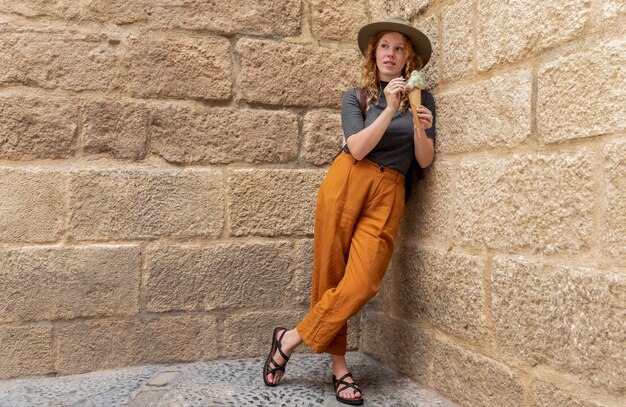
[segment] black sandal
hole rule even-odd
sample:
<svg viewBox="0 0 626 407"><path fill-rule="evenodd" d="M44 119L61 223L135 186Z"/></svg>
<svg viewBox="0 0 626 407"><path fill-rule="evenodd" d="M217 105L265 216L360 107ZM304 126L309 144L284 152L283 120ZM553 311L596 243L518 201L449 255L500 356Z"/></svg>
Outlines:
<svg viewBox="0 0 626 407"><path fill-rule="evenodd" d="M279 371L285 372L285 367L289 359L289 357L282 351L281 346L281 342L284 336L287 331L287 329L283 327L276 327L273 332L271 349L263 368L263 378L265 385L270 386L276 386L276 384L269 383L267 380L267 374L274 374ZM285 361L280 365L272 358L276 350L278 350L279 354L283 357ZM283 331L278 339L276 339L277 334L282 330Z"/></svg>
<svg viewBox="0 0 626 407"><path fill-rule="evenodd" d="M350 405L363 405L364 400L362 391L355 383L347 382L344 379L347 377L353 378L350 372L348 372L340 378L338 380L333 373L332 377L336 396L336 400L342 403ZM360 393L360 398L348 399L339 396L338 394L349 388L353 388L355 391ZM338 388L341 384L343 387L339 389Z"/></svg>

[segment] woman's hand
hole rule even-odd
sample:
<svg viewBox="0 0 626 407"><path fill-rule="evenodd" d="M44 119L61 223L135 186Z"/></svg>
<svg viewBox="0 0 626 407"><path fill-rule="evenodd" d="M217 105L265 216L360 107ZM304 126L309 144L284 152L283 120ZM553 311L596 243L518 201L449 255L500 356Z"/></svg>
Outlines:
<svg viewBox="0 0 626 407"><path fill-rule="evenodd" d="M394 113L398 111L401 98L403 93L405 89L405 82L404 78L400 77L391 80L385 88L384 93L387 103L387 107Z"/></svg>
<svg viewBox="0 0 626 407"><path fill-rule="evenodd" d="M432 112L428 109L422 105L421 105L417 107L416 111L417 115L419 118L419 128L424 129L428 129L432 127L433 117Z"/></svg>

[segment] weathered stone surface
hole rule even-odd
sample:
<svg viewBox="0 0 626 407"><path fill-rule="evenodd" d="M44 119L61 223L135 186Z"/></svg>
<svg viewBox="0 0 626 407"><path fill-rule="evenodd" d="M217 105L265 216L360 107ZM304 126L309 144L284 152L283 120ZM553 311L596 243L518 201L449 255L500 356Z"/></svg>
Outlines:
<svg viewBox="0 0 626 407"><path fill-rule="evenodd" d="M624 106L626 91L623 80L626 75L626 40L609 42L590 50L560 58L541 67L538 75L537 126L541 139L547 143L564 140L598 135L617 131L626 128L626 110Z"/></svg>
<svg viewBox="0 0 626 407"><path fill-rule="evenodd" d="M28 29L20 28L3 33L3 39L0 43L0 82L18 83L45 88L60 88L77 91L96 90L111 90L118 87L121 74L119 66L122 52L118 45L120 41L112 41L106 33L94 33L74 31L61 32L57 29L46 27Z"/></svg>
<svg viewBox="0 0 626 407"><path fill-rule="evenodd" d="M462 406L483 407L524 406L524 389L517 373L502 363L447 343L437 342L434 360L434 383L437 390Z"/></svg>
<svg viewBox="0 0 626 407"><path fill-rule="evenodd" d="M360 28L367 19L366 0L346 0L339 2L331 0L311 0L311 19L313 35L318 38L337 40L354 43Z"/></svg>
<svg viewBox="0 0 626 407"><path fill-rule="evenodd" d="M445 153L454 153L481 150L491 148L511 147L522 143L531 135L531 105L532 79L530 70L517 70L487 80L452 89L436 95L437 111L437 151Z"/></svg>
<svg viewBox="0 0 626 407"><path fill-rule="evenodd" d="M393 271L390 276L390 295L400 312L413 316L419 315L453 335L468 341L479 342L486 332L483 304L485 294L482 279L484 264L481 258L412 244L405 244L400 247Z"/></svg>
<svg viewBox="0 0 626 407"><path fill-rule="evenodd" d="M306 114L304 118L304 133L305 139L303 157L306 161L316 165L321 165L330 164L340 150L343 143L343 131L341 125L341 118L340 114L321 111L313 111Z"/></svg>
<svg viewBox="0 0 626 407"><path fill-rule="evenodd" d="M62 233L63 221L65 214L65 201L68 190L67 175L50 171L33 169L14 169L4 166L0 171L0 200L0 240L9 241L38 242L56 241Z"/></svg>
<svg viewBox="0 0 626 407"><path fill-rule="evenodd" d="M163 156L166 160L179 163L186 162L202 162L214 164L226 164L234 162L286 162L296 157L298 153L298 140L299 128L297 115L282 111L275 112L265 111L218 109L202 110L167 104L156 109L153 116L151 131L152 135L152 151Z"/></svg>
<svg viewBox="0 0 626 407"><path fill-rule="evenodd" d="M273 105L290 105L312 107L339 107L343 92L356 84L361 64L360 54L355 50L339 50L266 40L248 39L240 39L235 47L241 62L241 79L240 90L247 101L255 103L265 103Z"/></svg>
<svg viewBox="0 0 626 407"><path fill-rule="evenodd" d="M54 371L54 362L51 349L52 333L52 327L40 325L36 326L11 327L7 326L0 328L0 379L5 379L33 375L42 375L50 373Z"/></svg>
<svg viewBox="0 0 626 407"><path fill-rule="evenodd" d="M82 128L85 153L92 154L107 153L116 158L141 159L147 154L145 149L149 116L149 110L143 103L125 102L110 100L100 100L87 103L84 108Z"/></svg>
<svg viewBox="0 0 626 407"><path fill-rule="evenodd" d="M64 158L70 156L73 152L76 135L78 111L72 101L56 97L44 96L32 96L13 91L0 93L0 158L15 160L43 158Z"/></svg>
<svg viewBox="0 0 626 407"><path fill-rule="evenodd" d="M432 53L429 61L421 72L425 80L425 85L427 89L429 89L435 86L439 83L440 60L438 38L437 22L434 16L429 17L418 20L416 27L428 37L431 43Z"/></svg>
<svg viewBox="0 0 626 407"><path fill-rule="evenodd" d="M317 192L325 172L318 170L263 170L234 170L229 177L228 186L228 206L231 232L233 236L252 235L274 236L279 235L304 235L313 233L314 215Z"/></svg>
<svg viewBox="0 0 626 407"><path fill-rule="evenodd" d="M236 314L228 317L224 320L221 357L266 356L270 348L272 335L274 327L284 327L287 329L293 329L306 313L304 310L298 311L294 310L290 311L254 312L242 314ZM297 351L305 351L309 349L303 344Z"/></svg>
<svg viewBox="0 0 626 407"><path fill-rule="evenodd" d="M531 393L534 400L533 407L561 407L565 406L572 407L608 407L606 404L599 402L588 400L588 396L573 394L569 391L562 390L558 388L553 384L540 381L534 381L531 386Z"/></svg>
<svg viewBox="0 0 626 407"><path fill-rule="evenodd" d="M436 160L430 168L426 171L424 179L418 182L414 181L412 195L405 208L404 218L400 230L400 236L409 238L414 237L421 238L425 237L445 242L451 228L451 222L455 207L453 197L455 181L455 172L452 163L444 160Z"/></svg>
<svg viewBox="0 0 626 407"><path fill-rule="evenodd" d="M389 16L398 15L403 17L410 21L415 17L430 4L434 0L369 0L369 9L373 21L379 21L386 20Z"/></svg>
<svg viewBox="0 0 626 407"><path fill-rule="evenodd" d="M517 155L504 159L481 159L467 160L461 165L457 191L454 239L457 244L475 247L485 247L508 251L527 250L548 254L560 252L572 252L579 253L589 247L592 233L593 217L592 211L594 198L592 164L594 157L591 151L583 150L575 154Z"/></svg>
<svg viewBox="0 0 626 407"><path fill-rule="evenodd" d="M73 19L79 15L79 0L30 0L26 2L18 2L10 0L0 0L0 12L5 13L12 13L28 17L48 16L57 17L68 19Z"/></svg>
<svg viewBox="0 0 626 407"><path fill-rule="evenodd" d="M141 37L129 37L128 50L124 65L126 76L125 86L132 94L140 97L179 98L194 98L214 100L225 100L231 97L232 76L231 69L230 44L227 39L214 37L171 36L159 38L144 33Z"/></svg>
<svg viewBox="0 0 626 407"><path fill-rule="evenodd" d="M477 31L477 61L479 69L485 70L497 64L516 61L530 55L570 40L580 33L590 16L591 0L541 0L530 2L507 1L504 5L501 0L478 0L477 7L478 12Z"/></svg>
<svg viewBox="0 0 626 407"><path fill-rule="evenodd" d="M296 242L295 249L294 263L295 267L294 275L291 284L295 293L295 299L300 303L310 305L311 297L311 289L313 269L313 239L303 239Z"/></svg>
<svg viewBox="0 0 626 407"><path fill-rule="evenodd" d="M185 362L209 359L217 357L217 322L214 316L177 316L146 320L111 320L80 322L59 328L57 340L59 353L57 362L58 372L62 374L75 373L93 370L114 368L142 364L150 364L170 362Z"/></svg>
<svg viewBox="0 0 626 407"><path fill-rule="evenodd" d="M444 79L449 80L463 76L472 72L472 64L474 43L472 32L472 14L473 0L460 0L444 8L442 14L442 68Z"/></svg>
<svg viewBox="0 0 626 407"><path fill-rule="evenodd" d="M616 18L620 16L626 15L626 4L621 0L604 0L603 5L603 15L605 19L612 19Z"/></svg>
<svg viewBox="0 0 626 407"><path fill-rule="evenodd" d="M621 255L626 254L626 140L623 139L618 141L610 143L604 147L604 162L606 181L606 190L608 205L603 215L604 225L602 229L602 238L603 242L602 247L603 253L610 255Z"/></svg>
<svg viewBox="0 0 626 407"><path fill-rule="evenodd" d="M434 349L434 339L421 328L409 322L384 313L367 311L362 320L361 350L394 369L403 373L422 383L426 383L431 380Z"/></svg>
<svg viewBox="0 0 626 407"><path fill-rule="evenodd" d="M147 252L146 308L151 311L158 312L174 310L208 310L225 307L268 306L292 303L289 295L276 296L285 290L291 278L292 244L284 241L262 243L218 244L205 247L175 245L177 246L153 246Z"/></svg>
<svg viewBox="0 0 626 407"><path fill-rule="evenodd" d="M575 374L597 386L602 386L612 391L623 391L626 385L623 379L626 375L626 366L623 362L626 357L626 351L623 346L626 338L623 322L626 318L624 307L626 303L626 277L619 274L588 269L546 265L541 263L534 263L523 259L498 256L494 260L492 268L492 281L493 315L498 343L504 353L534 364L547 364Z"/></svg>
<svg viewBox="0 0 626 407"><path fill-rule="evenodd" d="M221 234L223 226L223 206L224 194L221 181L222 175L221 171L188 169L184 170L150 170L141 168L119 168L115 170L80 170L72 174L70 184L70 214L68 224L68 231L71 237L77 240L110 239L140 239L167 236L183 237L188 236L216 236Z"/></svg>
<svg viewBox="0 0 626 407"><path fill-rule="evenodd" d="M27 247L19 249L0 249L0 322L11 322L21 320L50 320L91 316L135 314L138 310L139 288L141 260L138 246L93 246L89 247Z"/></svg>

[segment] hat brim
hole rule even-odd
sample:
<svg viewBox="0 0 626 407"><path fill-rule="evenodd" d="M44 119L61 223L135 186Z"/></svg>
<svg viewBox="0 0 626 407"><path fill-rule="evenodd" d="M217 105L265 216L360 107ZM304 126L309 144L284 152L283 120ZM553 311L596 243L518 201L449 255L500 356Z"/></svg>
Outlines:
<svg viewBox="0 0 626 407"><path fill-rule="evenodd" d="M386 22L376 22L368 24L362 27L358 33L357 40L360 51L365 56L369 40L372 36L384 31L390 31L399 32L406 35L412 43L415 51L420 57L424 66L427 64L432 53L432 46L427 36L416 28L406 24L384 21Z"/></svg>

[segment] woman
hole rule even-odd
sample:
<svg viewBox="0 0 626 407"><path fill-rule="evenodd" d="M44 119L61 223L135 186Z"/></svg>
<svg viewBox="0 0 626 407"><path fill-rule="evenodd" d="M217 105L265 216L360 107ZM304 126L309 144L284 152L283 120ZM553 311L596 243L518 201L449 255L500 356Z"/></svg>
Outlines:
<svg viewBox="0 0 626 407"><path fill-rule="evenodd" d="M361 29L358 36L359 47L365 58L362 73L362 83L366 97L365 103L359 101L358 90L352 89L344 94L341 115L346 144L330 168L320 188L317 201L314 234L314 268L310 311L294 329L274 328L271 350L263 369L265 385L274 386L280 382L291 352L303 341L315 352L332 354L333 381L337 400L345 404L360 405L364 402L362 391L354 382L345 362L347 320L356 313L377 293L393 252L395 238L405 203L405 177L416 160L422 169L430 165L434 157L434 100L429 92L423 91L423 104L415 109L420 122L415 123L411 114L405 84L412 70L420 70L430 58L431 46L426 36L401 17L392 17L387 21L368 24Z"/></svg>

